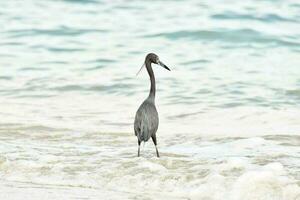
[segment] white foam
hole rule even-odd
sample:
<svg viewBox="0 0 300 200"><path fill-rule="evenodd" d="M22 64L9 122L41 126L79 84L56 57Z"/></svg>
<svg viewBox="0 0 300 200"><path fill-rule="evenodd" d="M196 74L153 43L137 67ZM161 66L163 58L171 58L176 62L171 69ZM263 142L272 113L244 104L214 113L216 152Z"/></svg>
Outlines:
<svg viewBox="0 0 300 200"><path fill-rule="evenodd" d="M5 157L1 155L0 156L0 168L2 164L3 165L7 160L6 157Z"/></svg>
<svg viewBox="0 0 300 200"><path fill-rule="evenodd" d="M145 170L156 171L163 171L168 170L165 167L159 164L152 162L144 160L145 161L143 161L139 163L139 167L140 167Z"/></svg>
<svg viewBox="0 0 300 200"><path fill-rule="evenodd" d="M284 170L283 166L279 163L271 163L260 168L255 171L248 171L241 175L236 181L233 185L232 196L234 200L241 200L239 199L248 200L280 200L295 199L299 197L300 193L300 188L285 176L280 176L284 174ZM291 188L294 190L291 193ZM288 195L289 198L287 198L287 193Z"/></svg>

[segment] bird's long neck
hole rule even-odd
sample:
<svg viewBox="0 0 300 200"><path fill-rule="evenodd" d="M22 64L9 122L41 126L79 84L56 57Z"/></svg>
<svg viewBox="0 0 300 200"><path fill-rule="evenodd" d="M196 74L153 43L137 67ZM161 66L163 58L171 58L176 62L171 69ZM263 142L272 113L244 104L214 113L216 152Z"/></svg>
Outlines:
<svg viewBox="0 0 300 200"><path fill-rule="evenodd" d="M152 68L151 63L146 61L145 66L146 64L146 68L148 72L150 78L151 86L149 96L150 97L154 99L155 97L156 89L155 78Z"/></svg>

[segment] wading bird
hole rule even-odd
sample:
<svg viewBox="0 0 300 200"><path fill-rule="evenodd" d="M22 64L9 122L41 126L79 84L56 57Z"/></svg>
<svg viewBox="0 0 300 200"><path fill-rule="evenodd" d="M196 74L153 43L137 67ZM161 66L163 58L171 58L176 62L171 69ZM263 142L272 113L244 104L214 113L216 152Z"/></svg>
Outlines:
<svg viewBox="0 0 300 200"><path fill-rule="evenodd" d="M140 156L140 145L142 141L147 142L149 139L151 137L155 146L156 150L157 157L159 157L159 153L157 148L156 131L157 131L159 122L158 113L155 106L155 96L156 90L155 79L151 64L152 63L157 64L161 66L170 71L170 69L164 64L160 61L158 56L157 55L153 53L149 53L146 57L143 65L137 74L140 72L144 65L145 65L149 75L151 84L149 95L140 106L137 111L136 114L134 124L134 130L138 140L138 156Z"/></svg>

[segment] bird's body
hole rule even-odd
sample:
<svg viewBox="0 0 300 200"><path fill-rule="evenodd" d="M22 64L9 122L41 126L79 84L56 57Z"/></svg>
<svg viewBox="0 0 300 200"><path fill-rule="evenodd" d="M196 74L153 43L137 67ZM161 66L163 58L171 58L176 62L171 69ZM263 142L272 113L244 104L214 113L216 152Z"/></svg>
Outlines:
<svg viewBox="0 0 300 200"><path fill-rule="evenodd" d="M134 125L135 134L138 138L139 141L142 141L147 142L151 136L156 134L158 127L159 122L158 113L156 109L154 99L152 99L148 97L141 105L138 110L136 114Z"/></svg>
<svg viewBox="0 0 300 200"><path fill-rule="evenodd" d="M140 154L140 145L142 141L147 142L150 138L151 137L155 145L156 149L157 157L159 157L159 153L157 148L156 133L158 128L159 122L158 112L157 111L155 105L155 96L156 90L155 79L151 64L152 63L158 64L169 70L171 70L160 61L159 60L158 56L152 53L151 53L146 56L145 63L150 78L151 84L151 86L149 95L140 106L137 111L136 114L134 123L134 127L135 135L137 136L138 140L138 157Z"/></svg>

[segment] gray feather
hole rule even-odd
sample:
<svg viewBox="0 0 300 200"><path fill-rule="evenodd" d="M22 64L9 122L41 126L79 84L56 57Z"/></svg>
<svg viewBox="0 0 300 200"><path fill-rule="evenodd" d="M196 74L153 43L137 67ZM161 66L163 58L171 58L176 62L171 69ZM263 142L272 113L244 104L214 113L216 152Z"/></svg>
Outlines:
<svg viewBox="0 0 300 200"><path fill-rule="evenodd" d="M158 128L159 121L158 114L158 113L155 106L154 101L155 100L150 97L148 97L141 105L137 111L136 114L134 123L134 127L135 135L138 137L139 141L148 141L151 136L155 135Z"/></svg>

